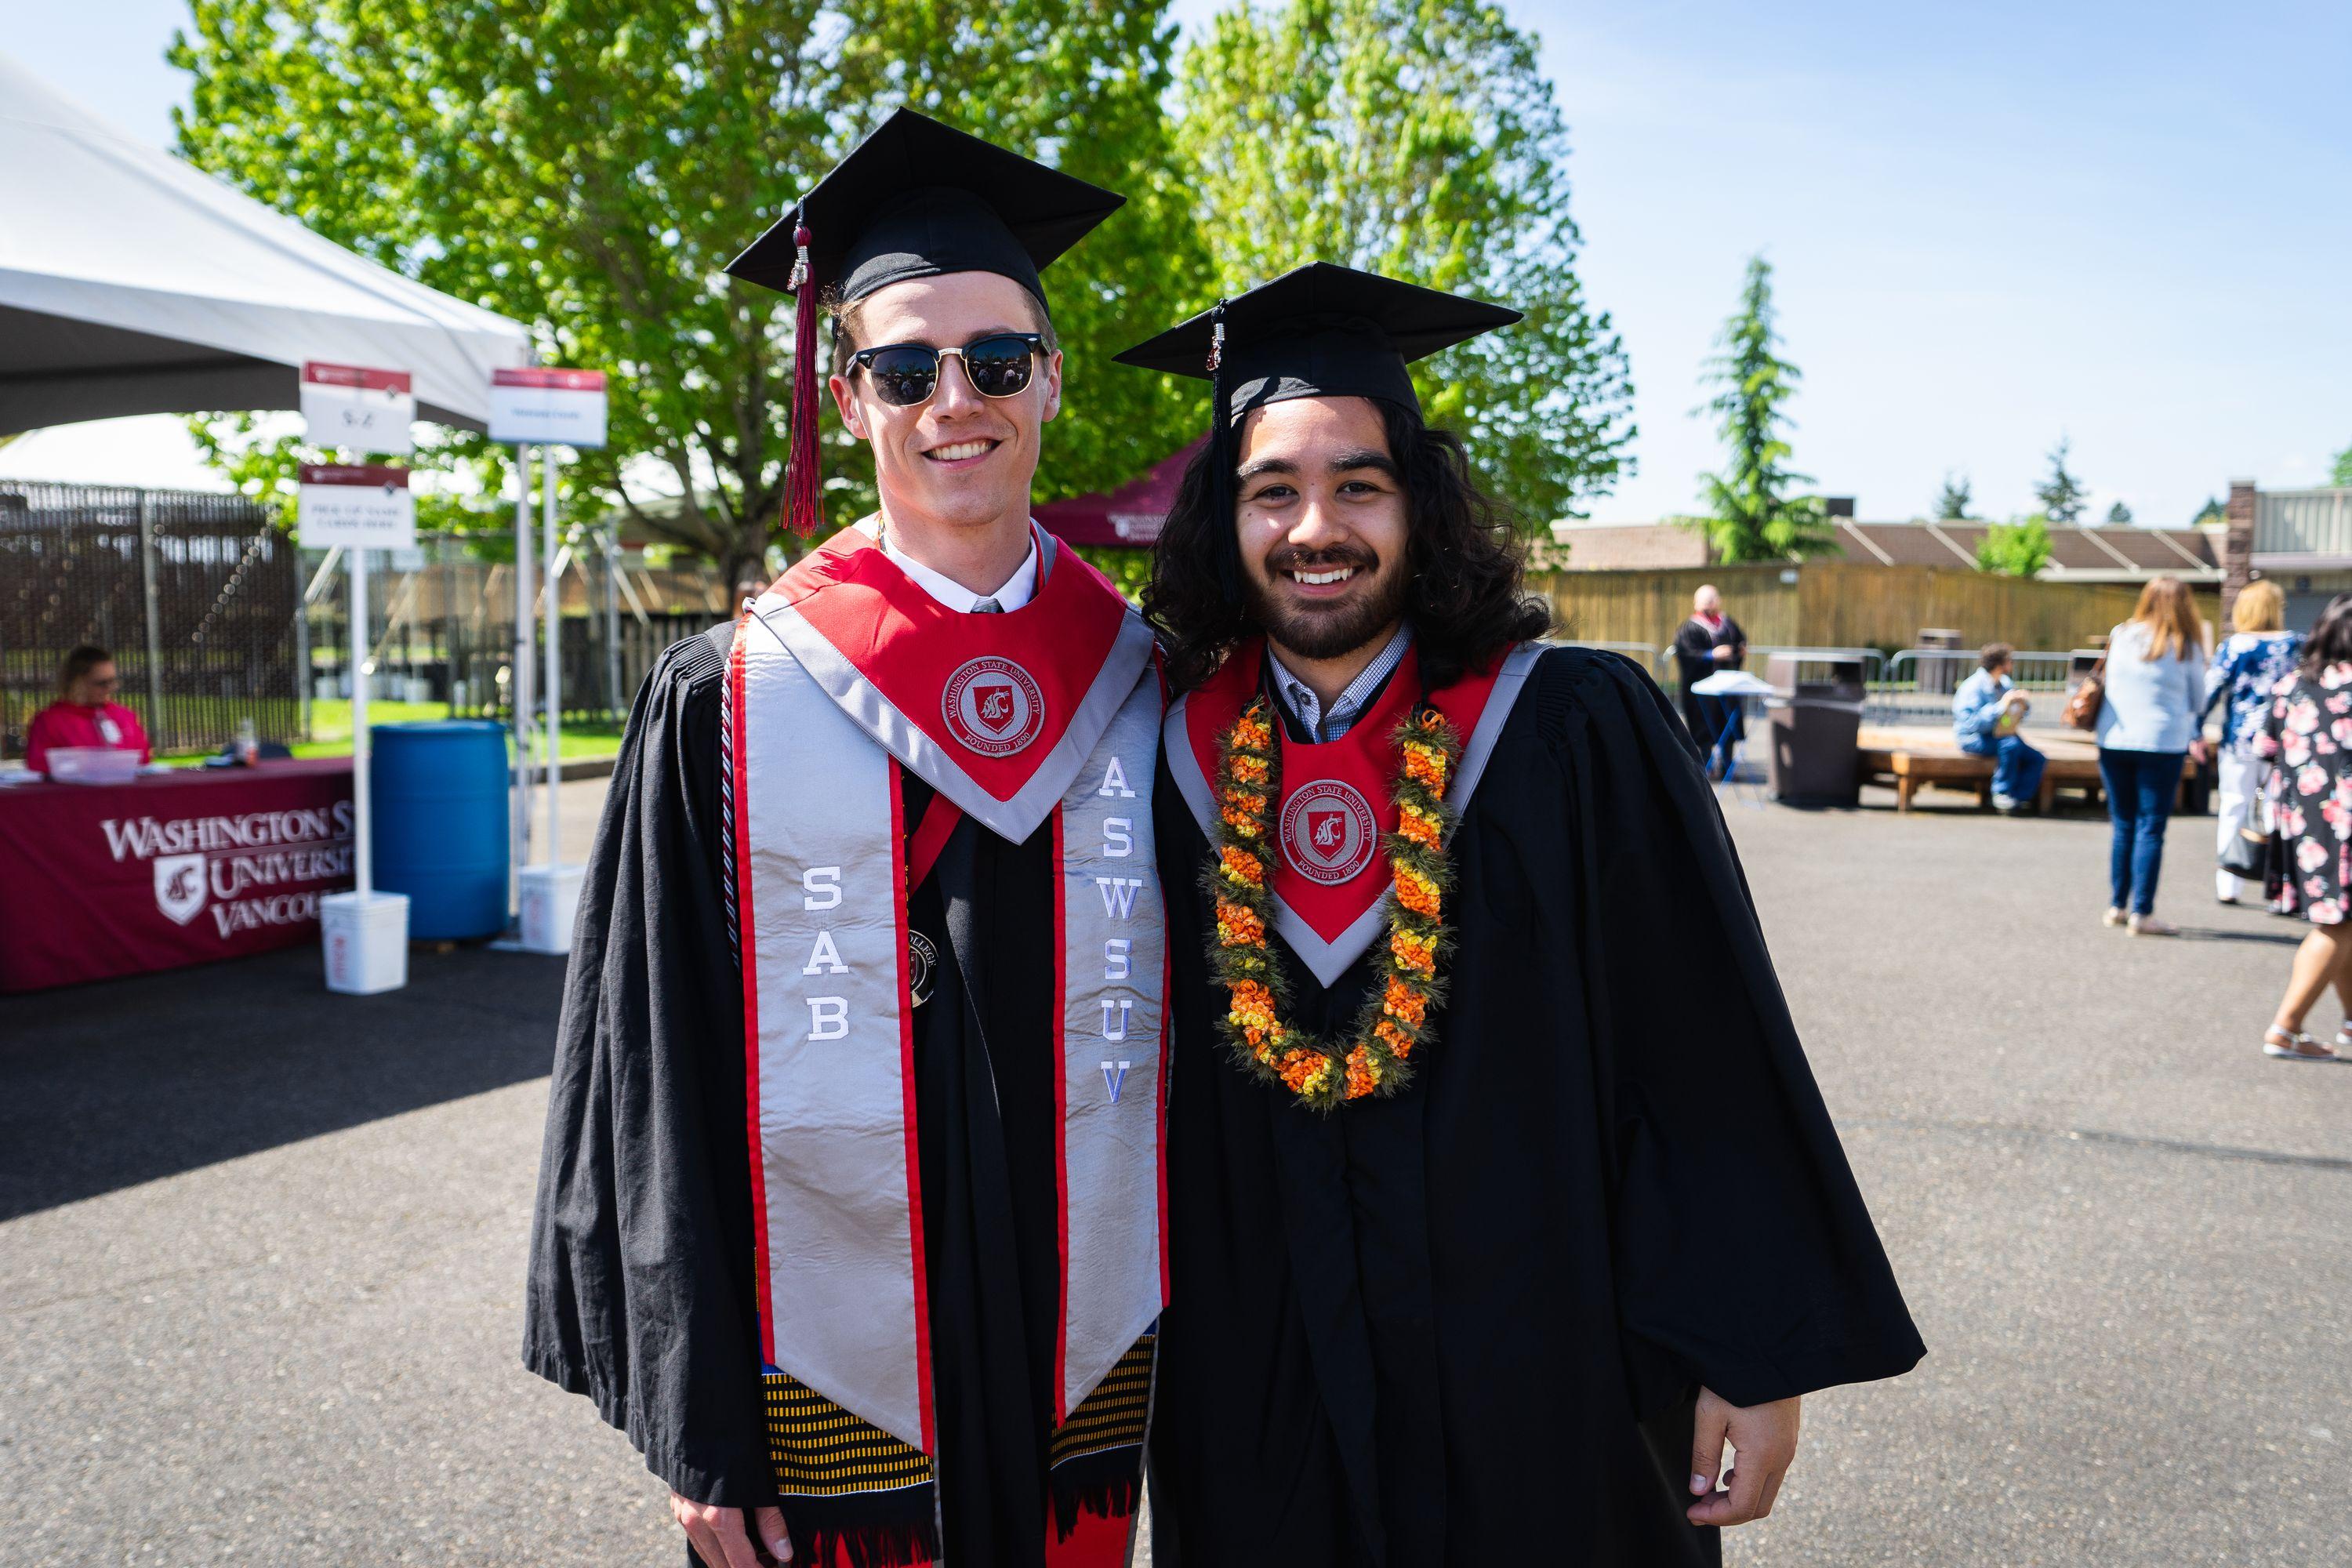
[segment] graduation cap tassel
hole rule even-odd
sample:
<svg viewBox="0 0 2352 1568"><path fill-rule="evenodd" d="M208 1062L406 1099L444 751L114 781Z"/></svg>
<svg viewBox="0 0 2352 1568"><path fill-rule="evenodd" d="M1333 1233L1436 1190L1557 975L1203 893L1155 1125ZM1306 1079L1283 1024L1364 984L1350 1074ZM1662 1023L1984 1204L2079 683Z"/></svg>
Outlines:
<svg viewBox="0 0 2352 1568"><path fill-rule="evenodd" d="M789 284L796 298L793 386L782 517L783 525L804 539L816 531L819 487L817 430L819 419L816 387L816 363L819 354L817 322L817 289L810 275L809 254L812 235L804 224L795 228L796 258Z"/></svg>
<svg viewBox="0 0 2352 1568"><path fill-rule="evenodd" d="M1238 548L1234 534L1234 476L1236 466L1232 425L1225 404L1225 378L1223 369L1226 301L1221 299L1211 311L1211 342L1207 361L1211 390L1210 490L1211 514L1221 532L1214 550L1221 595L1229 609L1238 610L1242 603L1238 570Z"/></svg>

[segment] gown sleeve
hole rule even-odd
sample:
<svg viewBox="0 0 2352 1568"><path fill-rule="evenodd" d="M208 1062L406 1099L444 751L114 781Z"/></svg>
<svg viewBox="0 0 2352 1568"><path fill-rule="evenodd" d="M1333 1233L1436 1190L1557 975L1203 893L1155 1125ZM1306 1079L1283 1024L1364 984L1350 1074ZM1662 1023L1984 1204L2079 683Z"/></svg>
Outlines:
<svg viewBox="0 0 2352 1568"><path fill-rule="evenodd" d="M1581 857L1593 1032L1605 1099L1613 1114L1617 1280L1622 1329L1643 1343L1634 1362L1664 1362L1737 1405L1748 1405L1906 1372L1925 1353L1806 1061L1760 932L1743 872L1693 746L1649 676L1616 657L1560 649L1578 723L1569 728L1568 769Z"/></svg>
<svg viewBox="0 0 2352 1568"><path fill-rule="evenodd" d="M681 1495L708 1503L748 1508L775 1501L764 1436L751 1247L740 976L726 921L727 851L721 819L723 661L708 637L673 647L648 679L632 717L585 874L561 1017L530 1253L523 1359L530 1370L590 1400L643 1452L649 1468Z"/></svg>

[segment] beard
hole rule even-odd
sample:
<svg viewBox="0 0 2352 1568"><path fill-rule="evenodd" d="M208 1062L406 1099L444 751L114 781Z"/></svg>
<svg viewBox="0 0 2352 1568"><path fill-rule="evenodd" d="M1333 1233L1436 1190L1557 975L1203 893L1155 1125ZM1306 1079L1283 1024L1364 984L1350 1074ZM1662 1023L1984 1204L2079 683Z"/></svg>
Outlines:
<svg viewBox="0 0 2352 1568"><path fill-rule="evenodd" d="M1278 646L1307 659L1336 659L1366 645L1403 616L1411 592L1408 574L1400 567L1383 573L1378 558L1366 550L1307 552L1285 547L1266 558L1269 578L1277 583L1287 573L1348 567L1371 579L1368 588L1347 600L1303 607L1283 603L1276 589L1244 574L1245 605L1251 619Z"/></svg>

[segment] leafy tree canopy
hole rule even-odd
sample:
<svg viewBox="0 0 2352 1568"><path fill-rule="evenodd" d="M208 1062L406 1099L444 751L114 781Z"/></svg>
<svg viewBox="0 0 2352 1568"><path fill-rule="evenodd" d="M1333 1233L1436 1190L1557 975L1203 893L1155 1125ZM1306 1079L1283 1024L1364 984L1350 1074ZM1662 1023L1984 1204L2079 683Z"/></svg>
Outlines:
<svg viewBox="0 0 2352 1568"><path fill-rule="evenodd" d="M1475 460L1531 526L1567 514L1633 470L1630 381L1624 353L1609 316L1587 306L1574 266L1581 237L1569 214L1566 130L1529 37L1511 27L1498 7L1468 0L1290 0L1267 6L1246 1L1217 16L1181 63L1176 131L1198 221L1213 258L1213 293L1234 294L1309 260L1328 260L1507 304L1527 312L1526 321L1421 363L1414 378L1430 419L1463 434Z"/></svg>
<svg viewBox="0 0 2352 1568"><path fill-rule="evenodd" d="M2118 500L2110 507L2105 519L2106 524L2116 526L2126 526L2134 521L2134 514L2125 502Z"/></svg>
<svg viewBox="0 0 2352 1568"><path fill-rule="evenodd" d="M1143 323L1171 320L1198 296L1201 266L1161 107L1176 37L1161 0L634 0L625 7L544 6L499 0L194 0L170 59L194 76L191 110L175 118L182 154L331 239L430 285L530 324L549 361L615 372L608 447L571 469L574 484L626 507L656 479L689 498L675 517L637 516L648 532L713 557L731 580L761 560L778 508L793 352L790 299L724 278L723 264L894 107L906 103L1130 195L1130 205L1049 274L1071 408L1045 446L1041 497L1117 484L1187 437L1186 404L1156 378L1112 372L1105 362ZM826 445L829 521L847 521L873 504L866 448L835 433ZM419 453L420 467L452 466L493 494L505 483L500 455L479 437L450 432ZM292 448L256 452L232 420L208 432L256 485L281 473Z"/></svg>
<svg viewBox="0 0 2352 1568"><path fill-rule="evenodd" d="M1793 450L1780 433L1793 424L1783 409L1801 375L1796 366L1778 355L1770 265L1759 255L1749 260L1738 311L1728 320L1717 342L1724 352L1706 362L1707 377L1721 390L1702 410L1717 413L1728 459L1725 473L1701 476L1708 512L1703 526L1718 558L1729 563L1832 552L1837 547L1821 498L1789 496L1790 488L1812 481L1785 466Z"/></svg>
<svg viewBox="0 0 2352 1568"><path fill-rule="evenodd" d="M2343 450L2335 456L2331 474L2331 484L2339 487L2352 487L2352 446L2348 446Z"/></svg>
<svg viewBox="0 0 2352 1568"><path fill-rule="evenodd" d="M1980 571L2024 578L2035 577L2051 561L2052 548L2047 516L2038 512L2007 524L1993 524L1979 545L1977 562Z"/></svg>

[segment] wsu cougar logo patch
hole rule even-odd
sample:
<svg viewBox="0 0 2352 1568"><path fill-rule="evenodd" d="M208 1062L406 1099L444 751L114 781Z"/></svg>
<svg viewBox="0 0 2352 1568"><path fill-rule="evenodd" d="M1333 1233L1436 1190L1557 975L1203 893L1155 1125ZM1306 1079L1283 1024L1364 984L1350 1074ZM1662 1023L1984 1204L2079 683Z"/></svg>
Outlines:
<svg viewBox="0 0 2352 1568"><path fill-rule="evenodd" d="M1297 873L1318 885L1334 886L1353 880L1371 861L1379 837L1376 819L1365 797L1352 786L1333 779L1307 784L1285 805L1279 835L1286 858Z"/></svg>
<svg viewBox="0 0 2352 1568"><path fill-rule="evenodd" d="M204 909L207 891L207 859L202 853L158 857L152 862L156 900L160 911L177 924L186 925Z"/></svg>
<svg viewBox="0 0 2352 1568"><path fill-rule="evenodd" d="M1042 693L1035 680L1020 665L1003 658L990 656L975 658L960 667L948 679L942 700L943 718L950 732L961 744L978 754L990 757L1006 757L1027 748L1042 731L1045 718Z"/></svg>

